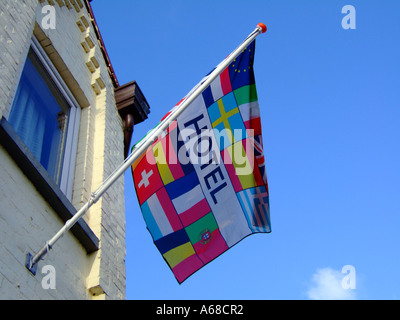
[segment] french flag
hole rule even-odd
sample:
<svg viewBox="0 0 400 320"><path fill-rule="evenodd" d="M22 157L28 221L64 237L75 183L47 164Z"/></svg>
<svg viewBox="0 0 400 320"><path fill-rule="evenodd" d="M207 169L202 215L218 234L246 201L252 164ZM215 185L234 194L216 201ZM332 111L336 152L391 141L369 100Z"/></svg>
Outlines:
<svg viewBox="0 0 400 320"><path fill-rule="evenodd" d="M202 190L196 172L194 171L182 178L167 185L166 188L168 194L178 214L180 219L185 227L193 223L201 218L211 212L210 208Z"/></svg>
<svg viewBox="0 0 400 320"><path fill-rule="evenodd" d="M231 92L232 92L232 88L230 80L229 69L227 68L211 83L209 87L206 88L202 94L206 105L208 107L221 98Z"/></svg>

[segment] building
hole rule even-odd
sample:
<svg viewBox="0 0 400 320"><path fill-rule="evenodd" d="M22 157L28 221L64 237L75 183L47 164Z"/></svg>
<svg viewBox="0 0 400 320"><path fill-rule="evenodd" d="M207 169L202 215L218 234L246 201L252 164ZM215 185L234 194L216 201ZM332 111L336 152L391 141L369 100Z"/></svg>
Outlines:
<svg viewBox="0 0 400 320"><path fill-rule="evenodd" d="M113 69L95 20L89 1L79 0L1 0L0 5L0 239L0 299L125 299L125 226L124 177L120 178L74 227L62 238L39 264L35 276L24 266L27 253L36 253L88 200L91 194L123 161L128 151L134 125L146 120L150 108L136 81L120 86Z"/></svg>

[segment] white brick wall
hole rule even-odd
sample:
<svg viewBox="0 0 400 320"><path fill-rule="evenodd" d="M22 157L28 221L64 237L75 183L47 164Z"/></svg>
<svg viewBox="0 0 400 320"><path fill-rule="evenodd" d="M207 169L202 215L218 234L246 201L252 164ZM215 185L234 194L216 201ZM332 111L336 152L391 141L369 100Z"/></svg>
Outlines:
<svg viewBox="0 0 400 320"><path fill-rule="evenodd" d="M85 285L84 279L87 272L85 266L87 258L85 250L72 234L68 234L57 244L44 261L39 264L38 274L35 278L24 268L25 256L28 251L34 252L43 246L45 241L59 230L63 224L43 198L36 192L32 192L35 188L15 164L6 151L0 146L0 161L2 168L0 172L0 197L1 201L0 210L0 279L0 299L84 299L89 297ZM56 270L56 290L42 290L42 284L43 275L41 271L44 265L53 265Z"/></svg>
<svg viewBox="0 0 400 320"><path fill-rule="evenodd" d="M85 220L100 240L100 250L88 256L82 246L71 233L62 238L44 261L40 262L38 275L34 278L24 267L25 255L28 251L35 252L63 226L62 222L32 184L18 168L5 150L0 146L0 242L0 298L21 299L99 299L125 299L125 234L124 181L123 177L113 185L100 201L92 207ZM90 195L116 168L123 160L123 139L122 122L115 107L114 89L91 24L87 28L76 21L91 20L85 7L79 7L79 1L68 1L78 6L69 8L60 1L55 1L56 15L56 29L43 30L40 26L43 16L41 8L50 3L36 0L0 0L0 118L8 116L32 34L36 36L82 108L72 204L78 209L89 199ZM46 264L52 264L57 272L57 290L42 290L40 269ZM94 46L85 52L86 37L94 40Z"/></svg>
<svg viewBox="0 0 400 320"><path fill-rule="evenodd" d="M18 78L23 66L29 45L27 41L30 37L32 33L37 2L36 0L2 0L0 3L0 117L9 113L10 106L14 96Z"/></svg>

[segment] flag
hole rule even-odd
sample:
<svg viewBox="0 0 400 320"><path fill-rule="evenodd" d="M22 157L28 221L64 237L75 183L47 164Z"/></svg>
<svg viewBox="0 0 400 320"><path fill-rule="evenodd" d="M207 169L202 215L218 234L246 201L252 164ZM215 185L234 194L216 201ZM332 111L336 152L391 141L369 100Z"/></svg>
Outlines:
<svg viewBox="0 0 400 320"><path fill-rule="evenodd" d="M255 48L254 40L226 69L222 71L200 95L186 108L136 161L132 166L133 179L138 199L145 222L156 246L180 284L194 273L248 236L255 233L271 233L268 186L263 148L259 105L253 69ZM176 105L163 119L177 110L193 90ZM205 82L206 76L200 83Z"/></svg>

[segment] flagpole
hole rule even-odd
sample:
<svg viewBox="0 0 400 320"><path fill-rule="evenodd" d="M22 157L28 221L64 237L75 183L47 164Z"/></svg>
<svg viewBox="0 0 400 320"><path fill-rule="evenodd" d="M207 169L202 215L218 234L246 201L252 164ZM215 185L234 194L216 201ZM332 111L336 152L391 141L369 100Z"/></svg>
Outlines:
<svg viewBox="0 0 400 320"><path fill-rule="evenodd" d="M177 117L200 95L222 71L226 69L233 61L258 35L267 31L267 27L263 23L259 23L256 28L237 49L234 50L223 62L219 64L213 72L189 95L175 111L170 114L149 134L147 138L138 144L124 163L100 186L98 190L92 193L90 198L86 204L69 220L65 224L53 238L46 242L43 248L34 255L28 252L26 262L26 268L34 274L36 274L37 265L52 248L57 241L67 232L85 215L92 205L96 203L111 186L116 181L123 175L126 170L130 168L140 155L156 140L158 136L162 134Z"/></svg>

